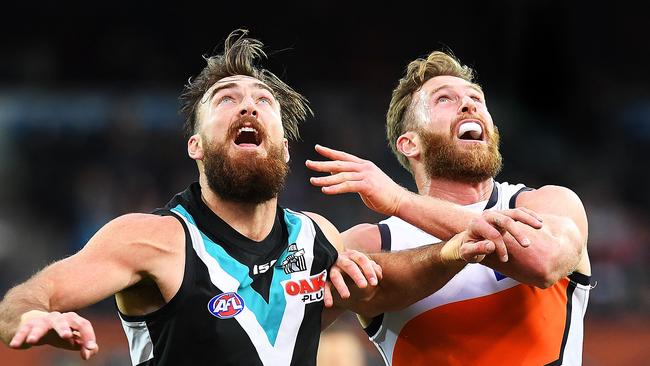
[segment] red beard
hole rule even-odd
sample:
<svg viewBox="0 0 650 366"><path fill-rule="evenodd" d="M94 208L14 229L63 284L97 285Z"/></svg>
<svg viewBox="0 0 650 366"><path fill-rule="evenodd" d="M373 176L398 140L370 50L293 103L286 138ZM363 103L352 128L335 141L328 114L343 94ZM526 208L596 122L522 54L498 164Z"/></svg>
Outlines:
<svg viewBox="0 0 650 366"><path fill-rule="evenodd" d="M417 131L421 138L423 145L423 160L427 174L433 178L439 178L466 183L475 184L494 177L498 174L502 166L502 158L499 151L499 133L495 125L494 132L488 135L487 146L478 144L465 149L460 149L450 136L431 132L421 129Z"/></svg>

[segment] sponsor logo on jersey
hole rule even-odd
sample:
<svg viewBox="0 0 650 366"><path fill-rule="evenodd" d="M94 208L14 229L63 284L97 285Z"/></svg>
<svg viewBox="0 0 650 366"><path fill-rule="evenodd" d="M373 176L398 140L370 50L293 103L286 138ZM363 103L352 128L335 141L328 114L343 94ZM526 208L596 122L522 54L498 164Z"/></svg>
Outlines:
<svg viewBox="0 0 650 366"><path fill-rule="evenodd" d="M280 265L283 269L286 274L290 274L295 272L304 271L306 270L306 263L304 255L306 250L302 249L298 250L296 243L289 245L288 250L288 256L283 261Z"/></svg>
<svg viewBox="0 0 650 366"><path fill-rule="evenodd" d="M306 304L324 300L323 299L325 285L327 277L327 272L326 270L316 275L307 278L286 280L281 283L285 291L285 293L291 296L299 296L301 301Z"/></svg>
<svg viewBox="0 0 650 366"><path fill-rule="evenodd" d="M241 296L234 292L226 292L228 293L223 293L216 296L211 299L208 304L208 309L211 314L220 319L226 319L231 318L239 314L244 308L244 301Z"/></svg>
<svg viewBox="0 0 650 366"><path fill-rule="evenodd" d="M278 261L274 259L267 263L266 263L259 265L254 265L253 268L253 273L254 275L266 273L266 272Z"/></svg>

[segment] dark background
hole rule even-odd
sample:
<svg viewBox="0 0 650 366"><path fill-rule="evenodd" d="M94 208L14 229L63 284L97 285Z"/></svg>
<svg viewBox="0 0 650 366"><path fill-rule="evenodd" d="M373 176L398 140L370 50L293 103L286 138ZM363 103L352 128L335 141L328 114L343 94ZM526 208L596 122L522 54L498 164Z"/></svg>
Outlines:
<svg viewBox="0 0 650 366"><path fill-rule="evenodd" d="M0 293L5 291L51 261L76 252L96 230L113 217L129 212L146 212L161 205L197 177L195 165L186 155L177 98L185 82L205 65L201 55L211 53L233 29L244 27L265 43L269 58L267 66L310 100L316 115L301 126L302 141L291 143L292 174L280 201L291 208L321 212L342 231L359 222L373 222L383 218L367 210L356 196L325 197L309 184L304 159L318 159L312 147L317 142L371 159L403 185L413 188L410 178L393 157L384 139L385 112L393 89L409 61L437 49L450 49L463 61L476 69L493 117L501 132L505 167L497 179L537 187L547 184L567 185L583 199L590 222L589 250L598 286L592 292L587 317L585 365L609 365L604 347L612 347L617 334L631 334L626 324L638 325L643 330L623 343L629 354L647 357L634 342L649 338L650 277L646 265L650 255L649 205L647 157L650 147L650 83L647 16L636 7L619 2L607 5L590 2L503 1L497 4L401 3L382 5L375 3L282 4L275 2L260 4L217 3L205 4L144 2L137 5L118 2L73 5L15 4L5 7L0 16ZM110 300L95 307L92 316L115 317ZM611 321L619 327L605 326L610 343L590 345L602 337L603 321Z"/></svg>

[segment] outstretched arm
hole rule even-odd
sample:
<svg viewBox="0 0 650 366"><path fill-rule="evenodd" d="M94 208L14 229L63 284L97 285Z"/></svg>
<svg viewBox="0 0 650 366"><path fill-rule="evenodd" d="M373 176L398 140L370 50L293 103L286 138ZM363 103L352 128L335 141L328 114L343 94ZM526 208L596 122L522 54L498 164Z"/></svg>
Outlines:
<svg viewBox="0 0 650 366"><path fill-rule="evenodd" d="M585 248L587 233L587 221L582 204L575 194L566 188L549 186L535 191L521 193L517 202L517 207L528 214L540 217L545 222L543 231L537 227L508 222L508 226L518 226L530 240L530 248L523 249L513 241L504 222L490 222L500 228L503 234L503 238L490 238L497 246L496 255L490 256L484 263L522 282L545 288L575 269L585 274L590 274ZM441 239L446 239L461 231L480 216L489 216L491 211L477 213L453 203L409 192L398 185L371 162L347 153L317 146L317 152L333 161L307 162L309 168L316 171L333 173L329 176L311 178L311 182L327 194L336 194L354 192L359 194L366 205L370 208L384 214L395 215ZM514 260L508 261L508 252Z"/></svg>
<svg viewBox="0 0 650 366"><path fill-rule="evenodd" d="M387 311L398 310L416 302L441 288L469 262L478 262L495 251L496 246L489 240L474 240L475 237L493 237L502 235L498 229L492 226L481 217L470 224L467 231L459 234L447 242L430 245L414 249L387 253L371 253L367 255L381 267L379 281L368 286L362 277L370 278L370 270L366 269L367 257L358 251L348 249L340 254L340 258L330 272L330 279L338 291L332 293L334 305L339 308L349 309L364 317L372 317ZM362 246L371 242L362 239L369 234L367 225L360 225L343 233L342 237L345 242L354 245L363 242L359 249L377 249ZM324 233L335 241L340 241L337 232L326 229L321 225ZM511 234L521 242L525 239L518 228L514 228ZM526 223L540 225L535 217L528 215L523 218ZM499 216L501 221L512 220L507 214L494 212Z"/></svg>
<svg viewBox="0 0 650 366"><path fill-rule="evenodd" d="M169 246L166 241L182 239L182 228L174 218L151 215L132 214L115 219L100 230L81 251L74 255L54 263L39 272L26 282L11 289L0 303L0 336L3 342L13 348L27 348L33 345L48 344L63 348L80 350L82 358L87 359L99 351L91 323L71 311L86 307L137 283L164 259Z"/></svg>

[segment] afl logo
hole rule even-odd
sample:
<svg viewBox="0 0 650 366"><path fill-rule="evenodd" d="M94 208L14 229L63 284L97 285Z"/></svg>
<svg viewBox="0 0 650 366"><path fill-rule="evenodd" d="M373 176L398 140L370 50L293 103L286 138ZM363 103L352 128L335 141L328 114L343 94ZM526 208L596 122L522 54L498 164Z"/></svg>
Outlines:
<svg viewBox="0 0 650 366"><path fill-rule="evenodd" d="M226 292L228 293L223 293L216 296L211 299L208 304L208 309L211 314L220 319L226 319L234 317L240 313L244 308L244 302L241 296L234 292Z"/></svg>

